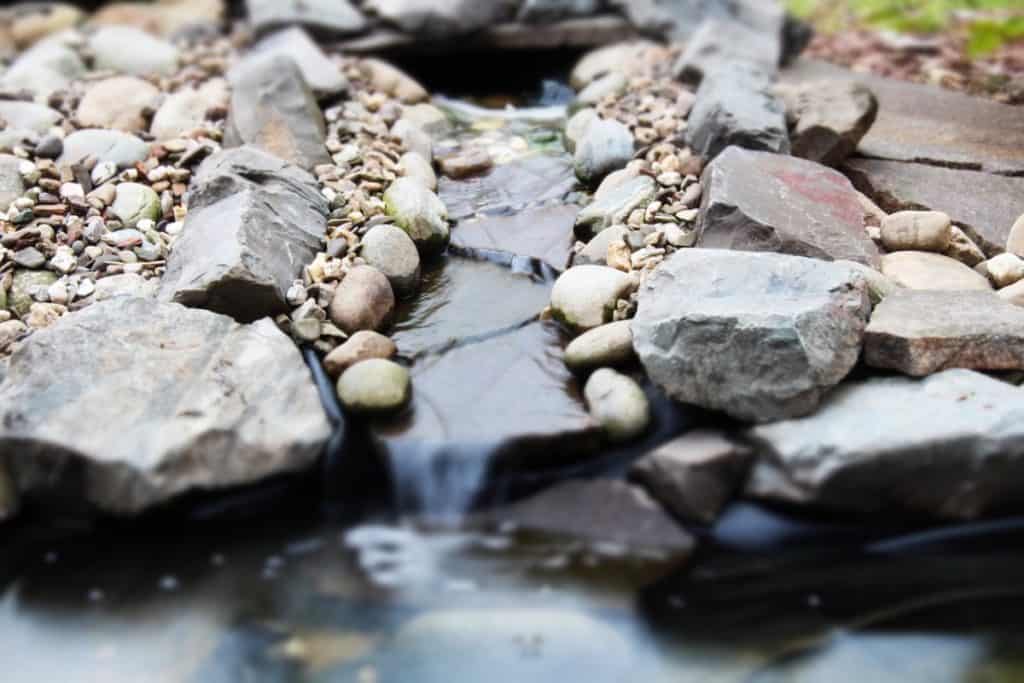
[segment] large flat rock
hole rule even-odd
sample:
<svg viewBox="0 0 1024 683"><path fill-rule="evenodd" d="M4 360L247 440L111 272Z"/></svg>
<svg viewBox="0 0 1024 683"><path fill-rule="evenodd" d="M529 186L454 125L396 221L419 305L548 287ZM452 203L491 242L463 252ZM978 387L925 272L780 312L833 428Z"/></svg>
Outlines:
<svg viewBox="0 0 1024 683"><path fill-rule="evenodd" d="M855 72L819 61L801 60L782 73L782 80L796 82L825 78L856 80L870 88L879 99L879 112L874 124L860 144L859 151L863 156L900 161L916 162L1003 174L1024 174L1024 120L1018 107L1001 104L936 87Z"/></svg>
<svg viewBox="0 0 1024 683"><path fill-rule="evenodd" d="M451 244L458 249L473 251L494 251L526 257L540 261L556 271L561 271L566 268L572 253L573 226L580 208L575 205L554 204L525 210L509 216L486 216L461 222L452 234Z"/></svg>
<svg viewBox="0 0 1024 683"><path fill-rule="evenodd" d="M731 147L707 167L701 179L704 187L699 243L703 247L774 252L831 260L850 260L877 268L880 263L879 251L865 231L862 209L853 186L842 174L813 161Z"/></svg>
<svg viewBox="0 0 1024 683"><path fill-rule="evenodd" d="M947 214L990 256L1004 252L1011 228L1018 217L1024 213L1024 177L1007 177L983 172L959 170L913 163L855 158L847 161L844 170L859 190L870 197L887 212L916 209L941 211Z"/></svg>
<svg viewBox="0 0 1024 683"><path fill-rule="evenodd" d="M361 32L369 26L369 22L349 0L246 0L245 4L252 27L260 33L286 26L297 25L303 26L319 35L330 37L344 36Z"/></svg>
<svg viewBox="0 0 1024 683"><path fill-rule="evenodd" d="M87 502L113 513L135 513L189 491L247 484L276 473L299 470L315 462L330 432L309 372L292 342L269 320L242 326L225 316L139 298L118 298L94 304L34 333L11 358L9 372L0 387L0 449L20 490L43 496L51 492L54 503L71 507Z"/></svg>
<svg viewBox="0 0 1024 683"><path fill-rule="evenodd" d="M953 368L963 368L979 370L1024 370L1024 309L1005 301L993 292L977 291L945 291L897 290L887 297L875 308L865 334L865 360L871 366L899 371L909 375L922 376Z"/></svg>
<svg viewBox="0 0 1024 683"><path fill-rule="evenodd" d="M795 256L703 249L677 251L658 267L640 290L638 310L632 326L634 347L649 377L673 399L726 413L738 419L763 422L812 413L827 392L848 374L857 361L870 307L866 284L849 266Z"/></svg>
<svg viewBox="0 0 1024 683"><path fill-rule="evenodd" d="M756 427L749 433L761 457L747 485L748 495L773 501L812 506L861 515L894 514L967 520L1008 508L1020 509L1024 494L1024 390L969 370L949 370L922 380L903 378L877 378L842 385L811 417Z"/></svg>

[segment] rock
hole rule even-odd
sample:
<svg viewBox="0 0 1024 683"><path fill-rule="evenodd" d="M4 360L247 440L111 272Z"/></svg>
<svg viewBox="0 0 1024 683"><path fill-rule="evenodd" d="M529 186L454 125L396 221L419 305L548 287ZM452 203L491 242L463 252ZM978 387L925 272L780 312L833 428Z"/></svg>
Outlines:
<svg viewBox="0 0 1024 683"><path fill-rule="evenodd" d="M652 41L641 40L637 41L619 43L599 48L587 53L575 66L570 76L570 83L573 88L579 91L598 78L606 74L626 68L633 63L647 50L658 46Z"/></svg>
<svg viewBox="0 0 1024 683"><path fill-rule="evenodd" d="M856 192L847 179L834 170L807 160L732 147L724 152L707 167L702 178L703 194L699 243L703 247L777 252L829 260L850 260L874 267L879 265L878 249L864 231L862 209Z"/></svg>
<svg viewBox="0 0 1024 683"><path fill-rule="evenodd" d="M606 98L619 96L625 93L628 87L628 79L622 72L613 71L596 79L586 86L577 96L573 104L574 108L598 106Z"/></svg>
<svg viewBox="0 0 1024 683"><path fill-rule="evenodd" d="M841 260L836 263L849 267L861 276L865 281L872 304L875 305L892 293L900 290L903 286L888 278L879 271L873 268L860 263L845 260Z"/></svg>
<svg viewBox="0 0 1024 683"><path fill-rule="evenodd" d="M145 112L153 107L160 94L159 90L149 83L139 78L126 76L105 79L92 84L85 93L80 102L75 116L83 126L99 128L110 128L132 132L137 132L145 129L147 124Z"/></svg>
<svg viewBox="0 0 1024 683"><path fill-rule="evenodd" d="M414 293L418 287L420 275L420 257L415 244L405 231L392 225L378 225L367 232L362 241L360 254L367 264L375 268L385 275L396 295L404 296Z"/></svg>
<svg viewBox="0 0 1024 683"><path fill-rule="evenodd" d="M652 201L657 189L654 179L644 175L639 175L607 189L601 187L595 194L592 202L580 211L575 223L574 231L577 238L588 241L595 235L614 225L625 224L630 213Z"/></svg>
<svg viewBox="0 0 1024 683"><path fill-rule="evenodd" d="M158 142L178 138L193 130L203 127L207 124L207 113L211 110L226 108L230 97L227 88L227 84L223 79L215 78L207 81L197 89L188 87L169 95L156 112L152 121L150 132Z"/></svg>
<svg viewBox="0 0 1024 683"><path fill-rule="evenodd" d="M36 146L34 152L36 156L47 159L56 159L63 153L63 139L55 135L47 135L42 137Z"/></svg>
<svg viewBox="0 0 1024 683"><path fill-rule="evenodd" d="M436 191L438 186L438 180L431 163L418 153L412 152L406 152L401 157L399 161L399 167L405 177L409 177L418 181L431 191Z"/></svg>
<svg viewBox="0 0 1024 683"><path fill-rule="evenodd" d="M627 678L636 665L637 657L617 629L592 616L568 608L515 605L497 609L449 608L421 614L402 626L389 652L383 655L379 667L381 680L398 680L414 671L419 683L442 683L446 681L487 681L491 683L516 683L522 681L541 680L552 672L577 671L583 680L593 683L612 683ZM524 656L525 643L543 643L544 656ZM601 648L595 649L593 643L602 643Z"/></svg>
<svg viewBox="0 0 1024 683"><path fill-rule="evenodd" d="M49 327L55 323L59 318L67 312L66 307L60 304L48 303L32 303L28 315L24 317L24 321L27 326L33 330L37 330Z"/></svg>
<svg viewBox="0 0 1024 683"><path fill-rule="evenodd" d="M87 72L84 64L76 52L55 39L49 39L39 43L19 56L7 69L0 78L0 87L12 90L26 90L38 97L47 97L55 92L63 90L74 80L81 78Z"/></svg>
<svg viewBox="0 0 1024 683"><path fill-rule="evenodd" d="M694 34L686 44L686 48L672 67L674 78L693 84L701 83L706 74L712 74L723 66L738 63L746 64L770 74L774 72L780 62L780 33L759 31L741 21L728 17L711 17L702 22Z"/></svg>
<svg viewBox="0 0 1024 683"><path fill-rule="evenodd" d="M608 368L601 368L593 373L587 381L584 390L584 396L591 414L612 442L622 442L631 440L641 435L646 431L651 419L649 402L641 387L631 378Z"/></svg>
<svg viewBox="0 0 1024 683"><path fill-rule="evenodd" d="M398 139L406 150L416 153L428 160L433 160L433 141L429 134L415 123L407 119L399 119L392 127L390 133L391 137Z"/></svg>
<svg viewBox="0 0 1024 683"><path fill-rule="evenodd" d="M393 412L403 407L409 400L411 392L411 383L408 369L389 360L378 358L372 358L354 364L341 375L337 385L338 394L343 406L349 411L359 414L376 414Z"/></svg>
<svg viewBox="0 0 1024 683"><path fill-rule="evenodd" d="M357 266L349 271L336 290L329 308L329 315L332 321L348 334L352 334L360 330L381 330L391 322L395 306L395 298L391 287L386 277L379 271L369 266Z"/></svg>
<svg viewBox="0 0 1024 683"><path fill-rule="evenodd" d="M935 167L919 164L855 158L846 163L844 170L858 189L871 197L887 212L924 209L943 212L990 256L1000 253L1005 249L1013 221L1024 211L1024 177L1007 177L978 172Z"/></svg>
<svg viewBox="0 0 1024 683"><path fill-rule="evenodd" d="M34 299L33 293L37 291L46 291L59 277L51 271L43 271L18 269L14 271L12 284L7 296L7 308L18 317L25 317L29 312Z"/></svg>
<svg viewBox="0 0 1024 683"><path fill-rule="evenodd" d="M220 30L224 17L224 3L220 0L162 0L155 3L125 2L115 2L106 4L92 15L89 23L96 25L130 26L155 35L170 39L205 31L207 35Z"/></svg>
<svg viewBox="0 0 1024 683"><path fill-rule="evenodd" d="M634 142L632 134L626 126L615 120L599 120L592 121L586 128L576 147L574 158L574 166L577 177L586 184L595 185L610 173L626 166L632 159L634 152Z"/></svg>
<svg viewBox="0 0 1024 683"><path fill-rule="evenodd" d="M64 138L62 154L58 160L58 165L66 167L79 163L90 156L95 156L98 163L110 162L121 168L126 168L146 159L149 154L149 145L137 137L126 132L96 129L77 130Z"/></svg>
<svg viewBox="0 0 1024 683"><path fill-rule="evenodd" d="M475 178L470 182L457 181L443 177L439 179L439 196L447 207L451 220L457 221L481 214L488 215L510 215L528 207L548 203L565 202L567 197L577 188L577 182L573 175L571 157L563 154L536 154L495 166L488 174Z"/></svg>
<svg viewBox="0 0 1024 683"><path fill-rule="evenodd" d="M379 59L371 58L364 58L359 61L359 69L372 88L398 99L405 104L414 104L429 101L429 93L423 86L407 74L389 63Z"/></svg>
<svg viewBox="0 0 1024 683"><path fill-rule="evenodd" d="M26 333L30 328L20 320L9 320L4 322L0 323L0 352L5 351L16 341Z"/></svg>
<svg viewBox="0 0 1024 683"><path fill-rule="evenodd" d="M990 290L991 286L985 277L961 263L943 255L926 252L906 251L889 254L882 257L881 272L895 283L906 288L922 290Z"/></svg>
<svg viewBox="0 0 1024 683"><path fill-rule="evenodd" d="M246 0L245 4L247 9L250 23L257 33L261 33L285 26L298 24L324 37L346 36L363 32L368 26L368 21L353 5L349 0Z"/></svg>
<svg viewBox="0 0 1024 683"><path fill-rule="evenodd" d="M562 204L553 204L523 210L508 216L485 216L460 222L457 229L452 232L452 246L462 251L477 252L498 252L537 259L559 273L566 269L570 257L572 228L578 211L576 205Z"/></svg>
<svg viewBox="0 0 1024 683"><path fill-rule="evenodd" d="M1024 170L1024 122L1017 107L943 88L855 72L818 61L801 60L783 76L787 82L831 80L845 80L863 83L875 94L879 102L879 112L875 122L859 145L860 155L875 159L908 162L920 162L929 166L968 169L1003 175L1020 175ZM956 213L941 206L928 206L934 209L946 211L959 223Z"/></svg>
<svg viewBox="0 0 1024 683"><path fill-rule="evenodd" d="M625 241L626 237L630 231L625 225L616 225L604 229L591 239L582 250L573 257L573 266L584 265L607 265L607 254L610 243Z"/></svg>
<svg viewBox="0 0 1024 683"><path fill-rule="evenodd" d="M845 384L832 394L814 416L754 428L749 435L762 455L746 486L746 494L762 499L853 513L969 520L1019 506L1024 491L1018 472L1024 452L1024 403L1021 389L968 370L949 370L922 380L903 378L877 378Z"/></svg>
<svg viewBox="0 0 1024 683"><path fill-rule="evenodd" d="M679 251L667 258L649 277L640 292L638 309L632 328L636 352L651 379L675 400L725 412L738 419L761 422L808 414L816 408L825 393L845 377L857 361L870 306L866 282L850 268L838 264L786 255L701 249Z"/></svg>
<svg viewBox="0 0 1024 683"><path fill-rule="evenodd" d="M697 92L696 100L688 118L687 141L693 150L706 160L711 160L729 146L786 154L790 151L784 108L771 92L772 78L764 72L741 62L728 62L719 66L713 74L703 80Z"/></svg>
<svg viewBox="0 0 1024 683"><path fill-rule="evenodd" d="M347 90L349 84L340 67L327 57L317 44L313 42L303 28L291 27L276 32L263 38L253 46L252 52L265 57L277 56L294 60L307 84L315 92L327 96L339 94Z"/></svg>
<svg viewBox="0 0 1024 683"><path fill-rule="evenodd" d="M22 196L26 189L19 169L22 160L12 155L0 154L0 212L6 212L12 202Z"/></svg>
<svg viewBox="0 0 1024 683"><path fill-rule="evenodd" d="M617 300L628 295L632 285L630 278L624 273L609 267L588 265L570 268L558 278L552 290L551 297L552 312L556 319L575 330L584 331L601 326L611 321Z"/></svg>
<svg viewBox="0 0 1024 683"><path fill-rule="evenodd" d="M169 76L177 70L179 56L177 48L169 42L133 27L112 25L100 27L89 39L88 46L94 57L95 68L112 70L120 73L139 76L150 75L158 75Z"/></svg>
<svg viewBox="0 0 1024 683"><path fill-rule="evenodd" d="M517 15L517 21L528 23L535 23L542 24L553 21L557 21L571 17L589 16L596 13L601 9L599 0L523 0Z"/></svg>
<svg viewBox="0 0 1024 683"><path fill-rule="evenodd" d="M329 353L324 359L325 370L333 377L338 377L346 370L359 362L371 359L389 359L397 353L397 347L388 337L370 330L361 330L352 335L348 340Z"/></svg>
<svg viewBox="0 0 1024 683"><path fill-rule="evenodd" d="M291 58L278 55L254 55L248 57L233 68L229 74L232 91L229 119L224 137L225 147L236 147L245 144L254 146L302 168L309 170L320 164L332 163L325 144L325 124L322 113L297 64Z"/></svg>
<svg viewBox="0 0 1024 683"><path fill-rule="evenodd" d="M590 124L599 119L596 110L588 107L580 110L571 116L566 124L564 135L564 142L566 150L571 153L574 153L577 145L583 136Z"/></svg>
<svg viewBox="0 0 1024 683"><path fill-rule="evenodd" d="M2 20L10 22L10 37L17 47L24 49L47 37L72 28L83 20L83 11L68 3L56 2L38 2L34 3L18 2L12 5Z"/></svg>
<svg viewBox="0 0 1024 683"><path fill-rule="evenodd" d="M1024 257L1024 214L1022 214L1013 224L1010 230L1007 241L1006 250L1018 256Z"/></svg>
<svg viewBox="0 0 1024 683"><path fill-rule="evenodd" d="M384 194L387 214L393 218L398 226L407 232L423 256L434 256L442 252L447 247L450 237L447 210L443 202L431 191L418 181L406 177L396 179Z"/></svg>
<svg viewBox="0 0 1024 683"><path fill-rule="evenodd" d="M945 252L945 255L959 261L972 268L986 260L985 254L961 229L956 226L952 226L950 243Z"/></svg>
<svg viewBox="0 0 1024 683"><path fill-rule="evenodd" d="M431 136L442 137L450 134L453 130L453 122L449 114L430 103L420 103L403 106L400 118L408 121ZM410 99L409 95L397 94L398 99ZM400 93L406 89L395 90Z"/></svg>
<svg viewBox="0 0 1024 683"><path fill-rule="evenodd" d="M132 514L192 490L221 488L251 483L273 474L304 469L318 460L330 430L308 370L291 341L269 319L244 327L224 316L141 299L121 298L92 305L29 337L11 359L10 371L0 388L0 446L20 491L50 496L53 503L73 508L83 500L116 514ZM83 425L117 425L117 429L83 429Z"/></svg>
<svg viewBox="0 0 1024 683"><path fill-rule="evenodd" d="M8 131L20 131L21 135L33 134L40 136L48 134L51 129L61 123L63 116L58 112L46 106L32 102L13 100L0 100L0 119L5 122Z"/></svg>
<svg viewBox="0 0 1024 683"><path fill-rule="evenodd" d="M590 543L610 543L634 549L663 549L685 558L695 546L693 538L662 509L643 489L620 480L598 478L573 480L561 483L521 502L486 513L486 518L507 528Z"/></svg>
<svg viewBox="0 0 1024 683"><path fill-rule="evenodd" d="M1024 278L1024 260L1012 253L1005 253L994 257L980 266L986 271L989 279L996 288L1000 289L1014 284Z"/></svg>
<svg viewBox="0 0 1024 683"><path fill-rule="evenodd" d="M396 26L403 32L427 40L440 40L472 33L512 16L512 8L506 2L480 2L476 0L365 0L365 9L387 23Z"/></svg>
<svg viewBox="0 0 1024 683"><path fill-rule="evenodd" d="M458 179L463 179L489 171L493 165L493 161L489 153L483 149L473 149L438 159L438 165L442 173L449 178Z"/></svg>
<svg viewBox="0 0 1024 683"><path fill-rule="evenodd" d="M160 298L228 314L240 320L251 320L288 311L287 290L321 249L328 207L313 177L301 169L255 148L243 147L222 152L206 159L193 176L185 227L169 258L159 294Z"/></svg>
<svg viewBox="0 0 1024 683"><path fill-rule="evenodd" d="M15 264L23 268L34 269L42 268L46 262L46 258L39 250L34 247L28 247L13 253L13 260Z"/></svg>
<svg viewBox="0 0 1024 683"><path fill-rule="evenodd" d="M856 151L858 144L870 129L878 113L878 101L870 90L860 83L828 80L822 80L786 87L780 87L779 91L787 113L792 155L834 167L838 166Z"/></svg>
<svg viewBox="0 0 1024 683"><path fill-rule="evenodd" d="M597 327L579 336L565 348L565 362L573 371L582 371L587 369L620 365L635 360L630 320L622 320Z"/></svg>
<svg viewBox="0 0 1024 683"><path fill-rule="evenodd" d="M630 469L630 476L644 486L656 500L683 522L712 525L722 510L733 498L742 486L752 462L750 448L735 443L719 432L710 430L694 430L663 444L637 461Z"/></svg>
<svg viewBox="0 0 1024 683"><path fill-rule="evenodd" d="M136 183L122 183L117 185L115 199L111 209L115 216L122 221L127 228L135 228L140 221L147 219L155 221L160 219L162 214L160 198L149 186Z"/></svg>
<svg viewBox="0 0 1024 683"><path fill-rule="evenodd" d="M881 236L883 244L888 251L929 251L943 253L948 249L952 238L951 221L949 216L941 212L925 211L902 211L887 216L881 223Z"/></svg>
<svg viewBox="0 0 1024 683"><path fill-rule="evenodd" d="M970 291L924 291L904 290L890 295L875 309L865 335L865 359L869 366L895 370L913 376L924 376L954 367L978 370L1024 370L1024 310L1003 300L992 292Z"/></svg>
<svg viewBox="0 0 1024 683"><path fill-rule="evenodd" d="M129 273L124 273L101 278L96 282L93 297L94 301L98 302L120 297L151 298L156 296L159 280L148 280L137 274Z"/></svg>

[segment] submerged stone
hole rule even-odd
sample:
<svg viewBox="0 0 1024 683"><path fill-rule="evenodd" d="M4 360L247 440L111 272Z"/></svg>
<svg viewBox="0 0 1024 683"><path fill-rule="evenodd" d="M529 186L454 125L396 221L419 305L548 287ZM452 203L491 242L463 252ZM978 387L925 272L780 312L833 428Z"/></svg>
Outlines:
<svg viewBox="0 0 1024 683"><path fill-rule="evenodd" d="M543 262L556 271L561 271L566 268L572 252L572 229L579 208L574 205L556 204L523 210L509 216L485 216L460 222L452 234L452 245L462 250L498 251L536 259Z"/></svg>
<svg viewBox="0 0 1024 683"><path fill-rule="evenodd" d="M443 177L439 181L438 194L447 207L449 217L456 222L478 214L495 215L510 214L532 205L563 200L576 186L577 182L573 174L572 158L567 155L540 154L511 162L494 166L487 174L459 181Z"/></svg>

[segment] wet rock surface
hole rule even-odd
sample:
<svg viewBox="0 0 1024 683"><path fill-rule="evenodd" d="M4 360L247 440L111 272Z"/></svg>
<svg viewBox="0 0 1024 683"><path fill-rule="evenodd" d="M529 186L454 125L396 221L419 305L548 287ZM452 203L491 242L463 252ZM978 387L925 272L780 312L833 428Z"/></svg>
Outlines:
<svg viewBox="0 0 1024 683"><path fill-rule="evenodd" d="M487 216L461 221L452 234L452 246L461 251L501 252L530 258L542 261L555 271L562 271L567 267L571 254L572 228L580 207L573 205L554 204L523 210L509 216Z"/></svg>
<svg viewBox="0 0 1024 683"><path fill-rule="evenodd" d="M632 326L635 349L650 378L676 400L722 411L738 419L763 422L812 413L827 392L844 378L857 361L870 307L865 282L848 267L807 258L773 254L758 254L706 249L679 252L666 260L641 289L638 310Z"/></svg>
<svg viewBox="0 0 1024 683"><path fill-rule="evenodd" d="M293 344L268 321L242 327L226 316L133 298L120 298L94 305L33 335L11 359L9 371L0 389L4 414L0 431L0 446L19 490L72 506L82 499L108 512L133 513L194 489L213 489L249 483L273 474L302 469L314 463L329 432L308 371ZM83 424L117 425L117 429L80 429ZM98 355L91 352L100 345L105 353Z"/></svg>
<svg viewBox="0 0 1024 683"><path fill-rule="evenodd" d="M562 201L575 187L577 182L573 176L571 159L566 155L548 155L544 154L496 166L484 175L461 181L444 178L440 178L438 194L447 207L449 219L457 221L479 214L492 215L507 214L531 204L549 201Z"/></svg>
<svg viewBox="0 0 1024 683"><path fill-rule="evenodd" d="M760 455L745 492L754 497L863 515L892 514L948 519L970 519L1017 504L1022 493L1017 473L1024 455L1021 389L972 371L951 370L920 380L901 378L877 378L849 383L837 389L814 416L756 427L750 433Z"/></svg>

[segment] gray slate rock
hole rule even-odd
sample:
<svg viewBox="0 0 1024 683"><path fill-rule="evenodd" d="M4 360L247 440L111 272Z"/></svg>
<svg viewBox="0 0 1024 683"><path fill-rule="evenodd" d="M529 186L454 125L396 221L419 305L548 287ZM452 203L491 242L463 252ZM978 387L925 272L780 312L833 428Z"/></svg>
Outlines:
<svg viewBox="0 0 1024 683"><path fill-rule="evenodd" d="M309 171L318 164L331 163L325 140L326 130L322 113L296 62L288 56L272 55L250 55L228 73L232 89L229 118L224 138L225 148L250 144Z"/></svg>
<svg viewBox="0 0 1024 683"><path fill-rule="evenodd" d="M878 113L878 100L868 87L856 82L823 80L779 89L785 105L793 155L834 167L838 166L856 151L858 145L870 129Z"/></svg>
<svg viewBox="0 0 1024 683"><path fill-rule="evenodd" d="M315 463L330 432L311 376L294 345L269 319L244 327L223 316L143 299L121 298L92 305L30 336L11 359L9 373L0 386L0 446L20 491L41 495L51 493L54 504L73 507L85 501L111 513L133 514L187 492L248 484L277 473L297 471Z"/></svg>
<svg viewBox="0 0 1024 683"><path fill-rule="evenodd" d="M295 61L307 83L315 92L325 95L335 95L348 89L349 83L342 71L319 47L302 28L294 27L279 31L267 36L255 44L252 49L253 53L266 56L280 56L289 57Z"/></svg>
<svg viewBox="0 0 1024 683"><path fill-rule="evenodd" d="M149 145L134 135L120 131L97 129L83 129L68 135L63 142L63 151L57 162L61 166L68 166L79 163L89 156L95 156L98 162L112 162L120 168L126 168L146 159L149 153Z"/></svg>
<svg viewBox="0 0 1024 683"><path fill-rule="evenodd" d="M578 238L589 242L593 236L614 225L625 224L630 213L653 199L658 189L654 179L645 175L639 175L608 188L602 187L595 194L591 203L580 211L575 222L574 233Z"/></svg>
<svg viewBox="0 0 1024 683"><path fill-rule="evenodd" d="M262 33L285 26L297 24L303 26L317 34L326 37L351 35L362 32L370 24L364 15L357 10L349 0L246 0L245 4L251 24L257 33Z"/></svg>
<svg viewBox="0 0 1024 683"><path fill-rule="evenodd" d="M611 172L624 168L634 156L634 141L632 133L624 124L614 120L595 120L589 124L576 145L574 157L574 166L577 177L586 184L595 185Z"/></svg>
<svg viewBox="0 0 1024 683"><path fill-rule="evenodd" d="M850 260L877 268L881 264L878 250L864 229L863 212L855 190L843 175L822 165L801 159L731 147L706 168L702 177L703 193L699 244L706 247L756 251L770 251L830 260Z"/></svg>
<svg viewBox="0 0 1024 683"><path fill-rule="evenodd" d="M786 255L702 249L677 251L658 267L640 290L638 310L633 323L634 347L650 378L676 400L724 412L738 419L761 422L808 414L814 410L825 394L848 374L857 361L870 308L866 282L848 266Z"/></svg>
<svg viewBox="0 0 1024 683"><path fill-rule="evenodd" d="M159 299L208 309L227 314L245 322L289 310L285 294L320 249L328 211L326 200L320 194L314 178L303 170L253 148L244 147L222 152L206 160L196 173L185 228L169 258L159 293Z"/></svg>
<svg viewBox="0 0 1024 683"><path fill-rule="evenodd" d="M947 291L901 290L893 293L875 308L865 334L865 359L868 365L897 371L914 376L924 376L948 369L957 368L992 371L1001 370L1024 370L1024 309L1003 300L993 292L977 291Z"/></svg>
<svg viewBox="0 0 1024 683"><path fill-rule="evenodd" d="M772 92L772 76L764 70L745 62L731 61L720 65L702 81L688 119L687 142L703 159L711 160L731 145L757 150L788 154L790 150L784 107Z"/></svg>
<svg viewBox="0 0 1024 683"><path fill-rule="evenodd" d="M706 74L714 73L721 65L736 61L749 62L770 74L774 72L780 62L781 32L760 31L734 18L714 17L702 22L673 67L673 73L676 78L692 84L700 83Z"/></svg>
<svg viewBox="0 0 1024 683"><path fill-rule="evenodd" d="M811 506L861 515L911 515L949 519L970 519L1009 508L1019 509L1024 495L1024 479L1020 475L1024 460L1024 390L969 370L949 370L922 380L906 378L877 378L845 384L835 391L813 416L756 427L749 432L761 456L746 487L747 495L773 501Z"/></svg>
<svg viewBox="0 0 1024 683"><path fill-rule="evenodd" d="M129 26L112 25L100 27L89 39L88 45L95 58L95 67L99 69L107 69L125 74L141 76L158 74L164 76L173 74L177 69L179 57L178 49L171 43L137 28Z"/></svg>

